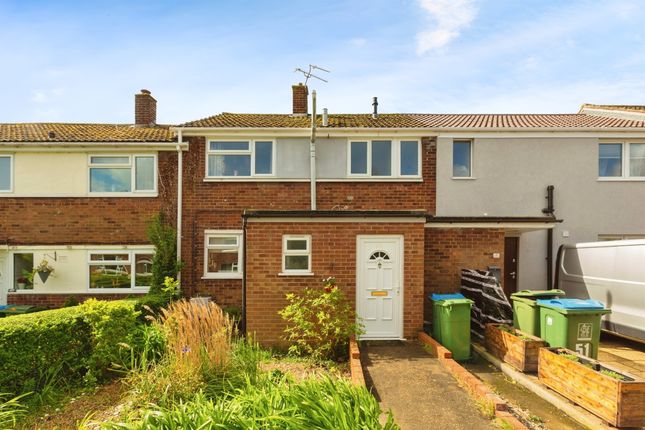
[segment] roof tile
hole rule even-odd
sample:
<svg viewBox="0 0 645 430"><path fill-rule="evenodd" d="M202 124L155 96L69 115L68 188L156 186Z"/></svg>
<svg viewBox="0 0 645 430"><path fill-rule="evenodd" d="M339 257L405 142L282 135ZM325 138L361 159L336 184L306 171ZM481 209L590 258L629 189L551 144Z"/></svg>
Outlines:
<svg viewBox="0 0 645 430"><path fill-rule="evenodd" d="M139 127L123 124L79 124L57 123L17 123L15 124L0 124L0 142L169 142L174 140L173 134L167 126Z"/></svg>

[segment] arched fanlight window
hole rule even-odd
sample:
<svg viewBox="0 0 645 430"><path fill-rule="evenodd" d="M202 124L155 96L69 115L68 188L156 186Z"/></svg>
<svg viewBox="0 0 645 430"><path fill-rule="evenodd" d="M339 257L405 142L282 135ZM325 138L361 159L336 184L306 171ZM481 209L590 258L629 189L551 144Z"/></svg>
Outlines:
<svg viewBox="0 0 645 430"><path fill-rule="evenodd" d="M369 260L376 260L380 258L384 260L390 260L390 258L388 254L382 251L374 251L369 258Z"/></svg>

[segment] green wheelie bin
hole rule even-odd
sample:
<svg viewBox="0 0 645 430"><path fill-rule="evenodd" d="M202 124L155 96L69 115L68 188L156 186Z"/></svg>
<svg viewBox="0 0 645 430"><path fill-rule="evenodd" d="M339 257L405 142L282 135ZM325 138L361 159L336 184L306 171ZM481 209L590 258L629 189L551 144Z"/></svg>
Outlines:
<svg viewBox="0 0 645 430"><path fill-rule="evenodd" d="M437 320L441 338L440 343L452 352L452 357L456 360L466 360L470 358L470 323L471 309L473 302L466 298L453 298L449 299L436 301L432 311L437 312Z"/></svg>
<svg viewBox="0 0 645 430"><path fill-rule="evenodd" d="M455 293L441 294L433 293L427 297L432 301L433 307L432 335L432 337L440 343L442 343L441 328L439 320L441 313L439 306L440 302L451 299L462 299L466 298L460 293Z"/></svg>
<svg viewBox="0 0 645 430"><path fill-rule="evenodd" d="M585 300L579 299L550 299L536 301L540 309L540 323L541 337L552 347L565 347L582 355L595 359L597 358L602 316L611 312L601 302L589 299Z"/></svg>
<svg viewBox="0 0 645 430"><path fill-rule="evenodd" d="M511 294L511 299L513 306L513 324L515 328L532 335L540 337L540 310L535 300L542 299L556 299L565 295L565 291L558 289L552 290L524 290Z"/></svg>

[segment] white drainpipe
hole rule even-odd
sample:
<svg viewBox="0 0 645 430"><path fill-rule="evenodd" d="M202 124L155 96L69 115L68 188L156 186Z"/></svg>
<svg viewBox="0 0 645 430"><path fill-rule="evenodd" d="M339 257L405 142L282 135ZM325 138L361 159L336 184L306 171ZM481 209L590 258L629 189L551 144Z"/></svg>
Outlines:
<svg viewBox="0 0 645 430"><path fill-rule="evenodd" d="M316 134L316 92L315 89L312 93L312 109L311 130L310 153L310 164L311 184L310 188L311 204L311 210L314 211L316 210L316 164L316 148L315 144Z"/></svg>
<svg viewBox="0 0 645 430"><path fill-rule="evenodd" d="M177 225L176 229L177 235L176 241L177 253L177 261L181 261L182 227L182 220L183 180L183 152L181 147L182 141L182 130L178 129L178 142L176 147L178 154L177 177ZM177 274L177 280L181 281L181 270Z"/></svg>

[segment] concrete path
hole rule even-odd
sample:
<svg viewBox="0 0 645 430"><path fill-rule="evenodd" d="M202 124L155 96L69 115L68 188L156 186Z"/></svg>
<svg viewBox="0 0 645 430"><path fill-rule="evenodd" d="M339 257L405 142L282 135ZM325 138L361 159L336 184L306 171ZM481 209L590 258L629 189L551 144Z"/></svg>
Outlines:
<svg viewBox="0 0 645 430"><path fill-rule="evenodd" d="M418 343L406 342L363 342L361 346L361 357L367 385L385 410L391 409L396 422L405 430L458 429L474 430L495 428L490 420L483 417L473 399L458 385L456 381L442 366L437 359L430 356Z"/></svg>
<svg viewBox="0 0 645 430"><path fill-rule="evenodd" d="M607 334L603 333L601 336L601 341L599 347L598 360L611 365L617 368L633 375L645 378L645 344L636 342Z"/></svg>

